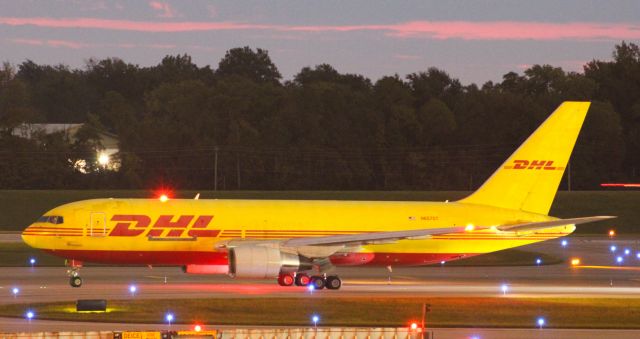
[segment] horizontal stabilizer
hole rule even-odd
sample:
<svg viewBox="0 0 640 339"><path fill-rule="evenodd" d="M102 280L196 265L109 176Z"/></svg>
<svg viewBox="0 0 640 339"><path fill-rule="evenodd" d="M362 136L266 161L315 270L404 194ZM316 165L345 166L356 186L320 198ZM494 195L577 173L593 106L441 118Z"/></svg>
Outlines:
<svg viewBox="0 0 640 339"><path fill-rule="evenodd" d="M593 222L616 218L615 216L593 216L589 217L574 218L564 219L559 219L550 221L538 222L533 222L516 224L510 225L505 225L497 227L499 231L530 231L566 225L574 225Z"/></svg>

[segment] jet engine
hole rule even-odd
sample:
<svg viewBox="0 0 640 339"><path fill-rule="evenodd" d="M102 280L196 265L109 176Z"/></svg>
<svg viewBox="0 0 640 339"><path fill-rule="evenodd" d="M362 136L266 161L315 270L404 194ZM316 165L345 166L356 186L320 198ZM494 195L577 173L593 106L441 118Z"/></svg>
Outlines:
<svg viewBox="0 0 640 339"><path fill-rule="evenodd" d="M279 248L251 245L253 246L240 246L229 248L229 276L236 278L253 278L258 279L278 277L280 273L287 272L296 272L302 270L308 270L312 268L310 259L297 254L282 252Z"/></svg>

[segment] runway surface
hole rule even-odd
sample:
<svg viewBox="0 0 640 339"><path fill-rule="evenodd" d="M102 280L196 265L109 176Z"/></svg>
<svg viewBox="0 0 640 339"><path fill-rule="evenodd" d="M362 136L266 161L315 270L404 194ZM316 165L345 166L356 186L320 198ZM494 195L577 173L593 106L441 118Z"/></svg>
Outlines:
<svg viewBox="0 0 640 339"><path fill-rule="evenodd" d="M385 267L371 268L338 268L335 272L343 278L344 284L340 291L314 291L315 296L335 298L359 296L366 297L421 296L516 297L611 297L640 298L640 259L636 256L640 249L640 245L636 239L618 239L571 237L567 247L562 247L559 239L527 246L520 249L547 253L565 258L567 262L555 265L504 267L451 267L447 265L432 267L394 268L390 274ZM247 296L268 298L289 297L306 297L310 292L304 287L280 287L273 280L255 281L237 281L225 276L191 275L183 274L179 268L155 267L87 267L80 270L85 284L80 288L70 288L65 268L22 267L18 268L0 268L0 303L26 303L64 301L74 301L78 299L120 299L133 298L127 288L134 282L138 288L135 298L202 298L211 297L222 298ZM113 324L99 325L35 321L28 324L30 329L51 329L56 323L66 329L114 329ZM24 328L25 320L0 319L0 332ZM580 257L583 267L571 266L567 259ZM20 293L14 298L10 290L14 287L20 287ZM612 244L617 247L615 254L609 250ZM502 284L508 285L508 291L503 293ZM615 261L619 255L624 261L619 264ZM625 248L630 250L628 256L624 252ZM640 332L631 331L636 337ZM143 324L137 329L149 327Z"/></svg>

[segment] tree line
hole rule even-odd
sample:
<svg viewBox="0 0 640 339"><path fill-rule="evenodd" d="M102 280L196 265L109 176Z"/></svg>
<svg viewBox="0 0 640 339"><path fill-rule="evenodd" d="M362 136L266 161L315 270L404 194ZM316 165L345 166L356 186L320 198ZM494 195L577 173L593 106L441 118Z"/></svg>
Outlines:
<svg viewBox="0 0 640 339"><path fill-rule="evenodd" d="M569 72L551 65L534 65L520 74L513 71L503 75L501 82L464 85L441 69L431 68L402 77L393 74L374 81L358 74L340 73L328 63L302 69L290 80L285 81L265 50L246 47L230 49L215 67L195 65L189 55L169 55L153 67L143 67L115 58L87 61L84 68L74 69L64 65L43 65L27 60L18 65L4 64L0 70L0 188L8 189L91 188L147 188L163 186L184 189L228 189L287 190L301 189L348 190L474 190L564 100L589 100L593 102L570 163L572 189L592 189L606 181L638 181L640 165L640 49L636 44L623 42L614 47L611 60L593 60L584 65L583 72ZM31 140L17 137L13 131L23 123L85 123L73 140L61 133L35 135ZM95 148L100 146L99 132L110 132L119 136L119 171L108 171L97 166ZM90 171L84 174L72 165L79 159L88 159Z"/></svg>

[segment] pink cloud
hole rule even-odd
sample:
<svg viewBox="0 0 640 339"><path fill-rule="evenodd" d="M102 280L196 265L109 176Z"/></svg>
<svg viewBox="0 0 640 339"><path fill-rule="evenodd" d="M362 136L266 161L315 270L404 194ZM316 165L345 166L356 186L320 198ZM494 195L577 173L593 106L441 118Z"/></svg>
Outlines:
<svg viewBox="0 0 640 339"><path fill-rule="evenodd" d="M397 54L396 54L392 56L394 57L394 58L402 60L417 60L421 59L421 57L416 55Z"/></svg>
<svg viewBox="0 0 640 339"><path fill-rule="evenodd" d="M151 32L179 32L241 30L252 30L309 33L371 31L380 32L390 37L409 38L483 40L640 40L640 23L552 23L497 21L487 22L452 21L419 21L385 25L331 25L297 26L224 22L160 22L117 20L90 18L0 18L0 25L19 26L33 26L51 28L72 28ZM162 7L163 3L152 1L155 6Z"/></svg>
<svg viewBox="0 0 640 339"><path fill-rule="evenodd" d="M47 39L46 44L53 47L64 47L74 49L80 49L86 47L88 47L88 45L81 43L72 41L60 40L48 40Z"/></svg>
<svg viewBox="0 0 640 339"><path fill-rule="evenodd" d="M149 5L152 9L153 9L162 13L158 14L158 17L167 18L173 18L176 16L175 12L169 4L164 2L156 1L151 1L150 0Z"/></svg>
<svg viewBox="0 0 640 339"><path fill-rule="evenodd" d="M51 40L29 39L21 39L11 39L10 41L17 44L37 46L44 46L44 45L52 47L62 47L76 49L80 49L86 47L90 45L82 43L73 41L63 40Z"/></svg>
<svg viewBox="0 0 640 339"><path fill-rule="evenodd" d="M419 21L401 24L390 27L388 34L393 36L411 38L428 37L436 39L451 39L456 38L468 40L552 40L575 39L579 40L592 39L640 39L640 24L620 23L550 23L528 22L499 21L495 22L466 22L462 21L440 22L427 22Z"/></svg>
<svg viewBox="0 0 640 339"><path fill-rule="evenodd" d="M69 18L65 19L47 18L0 18L0 24L12 26L32 26L50 28L71 28L94 29L147 32L157 33L168 32L212 31L228 30L273 29L277 26L243 24L224 22L160 22L138 21L116 20L89 18Z"/></svg>
<svg viewBox="0 0 640 339"><path fill-rule="evenodd" d="M173 49L177 47L176 45L172 44L150 44L145 46L151 48L156 49Z"/></svg>
<svg viewBox="0 0 640 339"><path fill-rule="evenodd" d="M31 39L25 39L18 38L14 39L10 39L9 41L10 41L17 44L25 45L40 46L44 45L44 41L43 40Z"/></svg>

